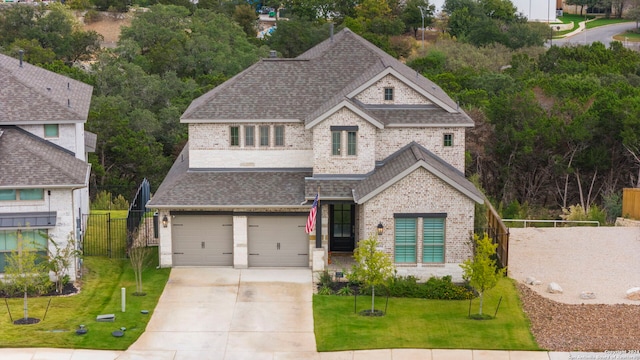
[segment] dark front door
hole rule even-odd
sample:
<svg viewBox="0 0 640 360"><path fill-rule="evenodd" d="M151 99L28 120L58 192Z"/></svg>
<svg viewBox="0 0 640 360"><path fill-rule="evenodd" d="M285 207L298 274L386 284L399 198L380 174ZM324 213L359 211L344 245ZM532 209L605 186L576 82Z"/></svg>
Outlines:
<svg viewBox="0 0 640 360"><path fill-rule="evenodd" d="M336 252L353 252L355 243L355 236L354 232L355 224L355 204L332 204L330 207L330 242L329 251Z"/></svg>

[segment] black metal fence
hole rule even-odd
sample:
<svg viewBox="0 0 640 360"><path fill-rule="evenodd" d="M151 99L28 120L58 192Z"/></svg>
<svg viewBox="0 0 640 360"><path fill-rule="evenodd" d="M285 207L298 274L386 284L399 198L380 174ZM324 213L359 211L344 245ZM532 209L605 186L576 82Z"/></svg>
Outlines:
<svg viewBox="0 0 640 360"><path fill-rule="evenodd" d="M110 213L95 213L83 215L83 223L87 225L85 231L82 241L83 254L86 256L106 256L112 258L127 258L127 250L133 243L136 246L154 246L158 244L156 235L157 233L157 220L151 212L143 211L129 211L128 217L115 217Z"/></svg>

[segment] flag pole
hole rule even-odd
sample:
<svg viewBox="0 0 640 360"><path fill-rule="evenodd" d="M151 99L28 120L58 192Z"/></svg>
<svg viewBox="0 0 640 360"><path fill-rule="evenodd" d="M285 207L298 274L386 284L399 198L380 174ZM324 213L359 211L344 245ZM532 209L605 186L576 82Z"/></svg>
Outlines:
<svg viewBox="0 0 640 360"><path fill-rule="evenodd" d="M322 220L321 222L322 216L320 202L320 186L318 186L317 191L317 196L318 200L317 204L316 231L315 230L316 236L316 248L320 249L321 248L322 248L321 226Z"/></svg>

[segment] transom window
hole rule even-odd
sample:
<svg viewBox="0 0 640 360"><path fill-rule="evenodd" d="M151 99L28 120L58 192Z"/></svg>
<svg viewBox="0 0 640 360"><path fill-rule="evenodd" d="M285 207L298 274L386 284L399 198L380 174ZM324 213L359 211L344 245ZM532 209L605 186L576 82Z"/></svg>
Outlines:
<svg viewBox="0 0 640 360"><path fill-rule="evenodd" d="M387 101L393 101L394 99L394 89L389 87L388 88L384 88L384 100Z"/></svg>
<svg viewBox="0 0 640 360"><path fill-rule="evenodd" d="M45 124L44 127L44 134L45 138L52 138L59 137L59 125L57 124Z"/></svg>
<svg viewBox="0 0 640 360"><path fill-rule="evenodd" d="M395 263L415 263L420 250L419 245L421 245L422 254L421 263L444 263L445 245L445 228L446 214L396 214L395 221ZM416 240L421 237L421 244ZM419 234L418 229L421 230Z"/></svg>
<svg viewBox="0 0 640 360"><path fill-rule="evenodd" d="M453 146L453 134L444 134L443 137L443 144L445 147L449 147Z"/></svg>
<svg viewBox="0 0 640 360"><path fill-rule="evenodd" d="M23 201L28 200L44 200L44 189L38 188L36 189L4 189L0 190L0 201L14 201L19 200Z"/></svg>
<svg viewBox="0 0 640 360"><path fill-rule="evenodd" d="M358 126L331 126L331 154L334 156L340 156L344 154L348 156L357 156L357 136ZM343 149L343 138L346 138L346 147L347 148Z"/></svg>
<svg viewBox="0 0 640 360"><path fill-rule="evenodd" d="M20 250L20 247L31 249L35 249L40 256L44 259L47 255L48 234L46 229L36 229L34 230L0 230L0 273L4 272L8 256L14 251Z"/></svg>

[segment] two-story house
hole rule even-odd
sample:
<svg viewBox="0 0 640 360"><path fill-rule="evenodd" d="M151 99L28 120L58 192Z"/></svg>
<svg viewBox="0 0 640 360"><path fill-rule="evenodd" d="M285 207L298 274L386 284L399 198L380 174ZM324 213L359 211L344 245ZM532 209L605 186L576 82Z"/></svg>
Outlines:
<svg viewBox="0 0 640 360"><path fill-rule="evenodd" d="M328 261L328 252L352 252L360 240L376 233L382 248L393 258L400 272L427 276L450 274L459 279L459 264L471 255L469 240L473 229L474 203L483 203L483 196L464 176L465 128L473 126L473 121L435 84L346 28L294 59L266 58L192 102L180 120L188 125L189 141L147 207L159 209L161 266L208 265L212 266L261 267L304 266L321 271ZM314 232L309 235L304 230L312 202L319 192L319 204Z"/></svg>
<svg viewBox="0 0 640 360"><path fill-rule="evenodd" d="M52 239L62 247L66 246L70 234L78 239L82 215L88 213L89 205L88 185L90 169L87 159L87 153L95 150L96 135L84 131L84 124L87 120L92 91L91 86L29 64L20 60L0 54L0 273L4 272L6 257L13 250L18 250L18 234L22 235L23 239L36 242L44 255L56 249L48 239ZM75 280L76 270L76 265L67 270L71 280Z"/></svg>

